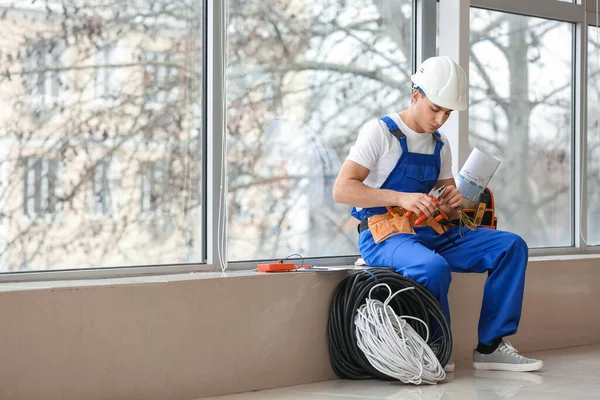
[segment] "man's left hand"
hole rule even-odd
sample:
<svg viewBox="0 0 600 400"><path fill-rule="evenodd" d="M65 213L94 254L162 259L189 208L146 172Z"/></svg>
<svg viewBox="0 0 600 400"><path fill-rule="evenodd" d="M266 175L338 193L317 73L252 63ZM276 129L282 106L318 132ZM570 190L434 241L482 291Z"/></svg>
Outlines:
<svg viewBox="0 0 600 400"><path fill-rule="evenodd" d="M459 190L454 186L451 185L446 187L446 190L443 196L440 200L440 205L444 206L444 205L448 206L452 209L458 208L458 207L462 206L463 202L463 197Z"/></svg>

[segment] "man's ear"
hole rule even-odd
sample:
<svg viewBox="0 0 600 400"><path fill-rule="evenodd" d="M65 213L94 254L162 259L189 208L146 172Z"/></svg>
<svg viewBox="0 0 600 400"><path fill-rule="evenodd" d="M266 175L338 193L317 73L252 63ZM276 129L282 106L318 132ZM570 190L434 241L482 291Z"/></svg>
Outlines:
<svg viewBox="0 0 600 400"><path fill-rule="evenodd" d="M411 103L415 105L421 95L421 93L416 89L414 89L411 98Z"/></svg>

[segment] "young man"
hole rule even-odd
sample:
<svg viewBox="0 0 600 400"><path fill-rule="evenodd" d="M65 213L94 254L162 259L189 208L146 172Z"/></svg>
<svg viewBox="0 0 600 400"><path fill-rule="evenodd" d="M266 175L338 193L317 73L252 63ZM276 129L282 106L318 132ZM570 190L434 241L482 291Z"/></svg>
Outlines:
<svg viewBox="0 0 600 400"><path fill-rule="evenodd" d="M417 215L431 217L437 209L428 192L445 184L447 188L441 200L441 207L452 219L457 217L456 209L462 205L463 198L456 186L452 173L452 157L447 139L437 131L446 121L453 110L464 111L467 106L468 84L464 70L448 57L433 57L423 62L419 70L412 78L414 85L410 106L403 111L373 120L365 124L341 169L334 186L333 193L335 201L355 206L351 214L361 222L374 215L387 213L385 206L398 206ZM448 320L450 316L447 296L451 279L451 272L487 272L488 276L485 286L478 330L478 344L473 353L473 367L477 369L517 371L534 371L542 368L542 361L523 357L503 337L516 333L521 314L528 249L523 239L512 233L479 227L474 231L452 227L443 234L438 234L429 226L415 226L415 234L396 234L376 244L366 222L359 227L359 250L367 265L394 268L397 272L422 284L437 297ZM454 370L454 363L446 365L447 372Z"/></svg>

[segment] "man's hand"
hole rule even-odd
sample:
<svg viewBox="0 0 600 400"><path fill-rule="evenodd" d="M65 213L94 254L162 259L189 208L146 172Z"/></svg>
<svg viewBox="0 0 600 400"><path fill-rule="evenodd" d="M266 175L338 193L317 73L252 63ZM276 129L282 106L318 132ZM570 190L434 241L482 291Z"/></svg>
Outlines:
<svg viewBox="0 0 600 400"><path fill-rule="evenodd" d="M450 208L453 209L457 208L461 206L463 202L463 197L459 190L454 186L446 186L446 190L443 196L440 200L440 204L443 206L446 205Z"/></svg>
<svg viewBox="0 0 600 400"><path fill-rule="evenodd" d="M400 206L406 210L414 213L418 216L425 214L429 219L433 214L437 208L436 204L432 198L426 194L422 193L400 193L401 195L398 204Z"/></svg>

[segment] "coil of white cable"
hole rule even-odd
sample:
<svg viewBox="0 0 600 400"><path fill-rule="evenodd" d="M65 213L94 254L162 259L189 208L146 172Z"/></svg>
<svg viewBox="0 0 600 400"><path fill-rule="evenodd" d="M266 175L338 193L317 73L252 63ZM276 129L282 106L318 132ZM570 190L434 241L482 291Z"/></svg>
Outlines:
<svg viewBox="0 0 600 400"><path fill-rule="evenodd" d="M405 291L415 289L410 287L399 290L393 294L388 284L379 284L371 287L366 303L359 308L355 318L357 344L373 367L383 374L409 384L434 384L444 379L446 375L435 354L427 344L428 337L424 340L405 320L412 319L420 322L425 325L429 337L429 330L426 323L420 319L410 316L398 316L388 303L397 295ZM379 287L386 287L389 294L384 302L371 298L372 290Z"/></svg>

